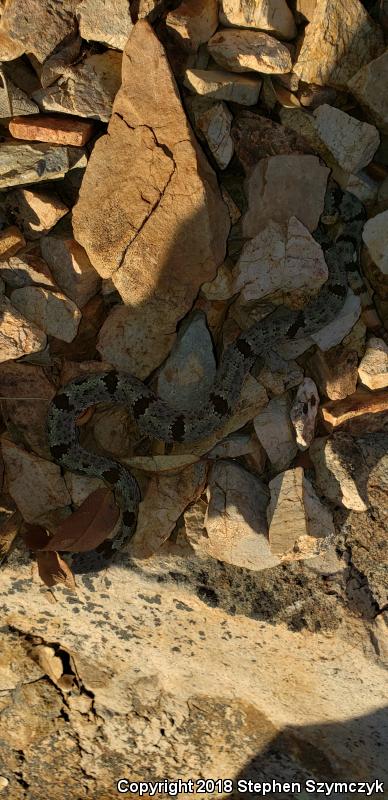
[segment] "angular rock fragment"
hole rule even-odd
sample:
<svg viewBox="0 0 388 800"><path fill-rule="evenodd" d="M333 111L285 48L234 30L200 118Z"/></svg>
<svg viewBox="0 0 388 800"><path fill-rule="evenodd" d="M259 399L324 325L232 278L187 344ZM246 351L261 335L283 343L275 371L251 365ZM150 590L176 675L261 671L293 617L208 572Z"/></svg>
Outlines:
<svg viewBox="0 0 388 800"><path fill-rule="evenodd" d="M387 86L388 76L388 50L378 58L366 64L354 75L348 83L348 87L350 91L367 111L379 129L385 133L388 133L388 98L387 93L383 88Z"/></svg>
<svg viewBox="0 0 388 800"><path fill-rule="evenodd" d="M80 120L76 118L45 115L32 115L25 119L16 117L10 120L9 127L9 131L14 138L30 141L48 142L58 144L78 146L83 146L90 138L94 129L93 123Z"/></svg>
<svg viewBox="0 0 388 800"><path fill-rule="evenodd" d="M83 247L73 239L61 238L53 235L41 239L41 250L43 258L47 263L58 286L81 308L85 305L90 298L97 293L100 287L100 277L92 265Z"/></svg>
<svg viewBox="0 0 388 800"><path fill-rule="evenodd" d="M77 5L76 10L81 36L88 41L94 41L101 42L108 46L119 50L123 50L133 25L128 0L81 0Z"/></svg>
<svg viewBox="0 0 388 800"><path fill-rule="evenodd" d="M251 0L221 0L220 17L220 21L225 25L235 26L245 28L254 28L270 32L281 38L288 39L292 39L296 34L296 25L292 14L285 0L255 0L252 4Z"/></svg>
<svg viewBox="0 0 388 800"><path fill-rule="evenodd" d="M339 166L347 172L352 173L357 172L367 165L372 159L379 145L380 139L377 129L373 126L360 121L340 110L327 104L322 104L314 111L315 127L318 135L323 143L328 149Z"/></svg>
<svg viewBox="0 0 388 800"><path fill-rule="evenodd" d="M359 378L364 385L373 390L388 388L388 346L382 339L375 337L371 337L368 341L367 349L358 369Z"/></svg>
<svg viewBox="0 0 388 800"><path fill-rule="evenodd" d="M312 443L309 452L315 467L317 484L327 498L336 503L340 503L346 508L356 511L365 511L368 507L367 487L368 469L357 441L347 433L335 432L330 437L317 439Z"/></svg>
<svg viewBox="0 0 388 800"><path fill-rule="evenodd" d="M230 102L234 102L244 106L251 106L257 103L260 93L262 83L259 77L255 77L233 74L229 72L220 70L190 69L186 69L184 82L187 87L200 95L217 100L224 100Z"/></svg>
<svg viewBox="0 0 388 800"><path fill-rule="evenodd" d="M189 409L200 408L209 392L214 380L216 369L212 340L206 324L206 319L203 313L197 311L182 325L179 331L177 340L158 376L157 385L158 395L169 405L178 409Z"/></svg>
<svg viewBox="0 0 388 800"><path fill-rule="evenodd" d="M218 25L218 0L183 0L175 10L171 11L167 14L166 21L167 28L175 36L185 49L196 52L201 44L207 42L217 29Z"/></svg>
<svg viewBox="0 0 388 800"><path fill-rule="evenodd" d="M223 102L213 103L208 109L196 115L196 126L202 133L206 140L210 150L216 161L220 169L225 169L228 165L233 155L233 141L231 137L231 125L233 117L228 108Z"/></svg>
<svg viewBox="0 0 388 800"><path fill-rule="evenodd" d="M271 74L279 74L291 72L292 64L290 53L286 46L264 33L248 30L223 29L215 34L208 43L209 52L214 59L222 68L236 72L252 71Z"/></svg>
<svg viewBox="0 0 388 800"><path fill-rule="evenodd" d="M362 435L368 432L380 431L387 427L388 417L388 391L384 389L380 391L368 392L359 388L355 393L340 401L333 401L325 403L321 408L322 417L325 428L330 432L340 428L348 433Z"/></svg>
<svg viewBox="0 0 388 800"><path fill-rule="evenodd" d="M7 118L16 115L26 115L35 114L38 110L38 106L29 98L27 94L16 85L13 82L6 74L4 70L0 68L0 118Z"/></svg>
<svg viewBox="0 0 388 800"><path fill-rule="evenodd" d="M6 261L9 258L14 255L20 250L21 250L26 243L22 233L17 226L11 226L4 229L0 232L0 262Z"/></svg>
<svg viewBox="0 0 388 800"><path fill-rule="evenodd" d="M76 32L77 24L74 12L74 3L70 0L8 0L2 16L0 30L17 49L16 55L2 51L0 46L0 60L11 60L24 53L33 54L39 63L43 63L62 42Z"/></svg>
<svg viewBox="0 0 388 800"><path fill-rule="evenodd" d="M2 398L2 406L4 414L8 421L18 433L23 441L39 455L44 458L51 458L47 438L47 426L46 422L49 404L55 393L55 387L47 378L42 367L19 362L8 361L0 365L0 394Z"/></svg>
<svg viewBox="0 0 388 800"><path fill-rule="evenodd" d="M256 434L260 442L267 454L272 466L275 471L281 471L288 467L295 456L298 450L295 439L295 435L290 418L291 403L287 395L282 396L271 399L266 408L258 415L254 418L254 426Z"/></svg>
<svg viewBox="0 0 388 800"><path fill-rule="evenodd" d="M11 256L7 261L0 263L0 275L11 288L19 288L28 285L38 284L53 287L54 282L48 266L45 261L38 256L24 252L22 256Z"/></svg>
<svg viewBox="0 0 388 800"><path fill-rule="evenodd" d="M33 352L38 352L44 349L46 344L46 337L43 331L34 324L29 321L16 309L6 297L0 295L0 362L16 359Z"/></svg>
<svg viewBox="0 0 388 800"><path fill-rule="evenodd" d="M300 450L304 450L308 448L313 440L315 431L316 418L319 406L319 397L316 385L312 379L307 377L303 381L299 387L290 413L290 417L295 430L297 444Z"/></svg>
<svg viewBox="0 0 388 800"><path fill-rule="evenodd" d="M332 400L339 400L344 398L351 394L355 391L357 383L357 373L358 359L357 352L344 347L342 344L325 352L317 348L307 361L307 366L309 372L317 382L321 392Z"/></svg>
<svg viewBox="0 0 388 800"><path fill-rule="evenodd" d="M370 257L380 274L382 280L387 281L388 269L388 210L368 219L362 231L362 237Z"/></svg>
<svg viewBox="0 0 388 800"><path fill-rule="evenodd" d="M279 124L256 113L244 109L236 115L232 126L232 137L234 141L236 153L247 175L255 167L260 159L278 155L283 155L311 153L311 149L306 141L284 125Z"/></svg>
<svg viewBox="0 0 388 800"><path fill-rule="evenodd" d="M54 179L63 178L71 167L68 147L48 144L32 144L13 141L7 141L0 144L0 188L4 188Z"/></svg>
<svg viewBox="0 0 388 800"><path fill-rule="evenodd" d="M13 291L11 297L12 304L31 322L36 324L48 335L53 336L63 341L70 342L75 338L81 317L81 312L73 301L60 292L34 286L27 286Z"/></svg>
<svg viewBox="0 0 388 800"><path fill-rule="evenodd" d="M27 239L35 239L46 233L53 228L60 219L66 215L69 211L68 207L64 204L56 193L51 193L40 191L34 191L26 189L18 189L8 193L6 201L7 208L9 212L22 229Z"/></svg>

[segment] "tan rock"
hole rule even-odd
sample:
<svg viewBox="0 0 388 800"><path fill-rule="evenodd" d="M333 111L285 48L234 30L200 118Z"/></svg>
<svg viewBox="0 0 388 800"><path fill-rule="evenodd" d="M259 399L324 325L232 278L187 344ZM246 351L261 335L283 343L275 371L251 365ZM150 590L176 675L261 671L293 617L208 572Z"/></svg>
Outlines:
<svg viewBox="0 0 388 800"><path fill-rule="evenodd" d="M208 48L212 57L222 68L237 72L253 71L262 73L275 74L289 73L292 67L292 61L288 48L267 34L250 30L223 29L215 34L208 43Z"/></svg>
<svg viewBox="0 0 388 800"><path fill-rule="evenodd" d="M254 418L254 426L256 434L260 442L267 454L273 468L276 472L281 471L288 467L298 451L294 430L290 418L291 404L288 395L272 398L264 410Z"/></svg>
<svg viewBox="0 0 388 800"><path fill-rule="evenodd" d="M46 344L46 337L42 330L34 324L28 321L10 302L6 297L0 295L0 362L7 361L11 359L15 359L33 352L38 352L44 349Z"/></svg>
<svg viewBox="0 0 388 800"><path fill-rule="evenodd" d="M368 219L362 231L362 237L370 257L384 280L388 274L388 210Z"/></svg>
<svg viewBox="0 0 388 800"><path fill-rule="evenodd" d="M160 330L153 322L153 317L148 318L141 304L139 308L121 305L117 305L110 312L100 330L97 343L97 348L103 360L111 363L114 367L134 374L141 379L148 377L152 371L158 367L171 349L176 337L176 332L166 333L161 340Z"/></svg>
<svg viewBox="0 0 388 800"><path fill-rule="evenodd" d="M368 164L372 159L380 143L380 137L376 128L372 125L360 121L340 110L327 104L322 104L314 111L315 127L317 133L324 145L330 152L338 165L347 172L356 173Z"/></svg>
<svg viewBox="0 0 388 800"><path fill-rule="evenodd" d="M307 360L307 369L312 376L317 382L321 392L332 400L339 400L344 398L351 394L355 391L357 383L357 375L358 359L356 351L340 345L324 352L318 348Z"/></svg>
<svg viewBox="0 0 388 800"><path fill-rule="evenodd" d="M336 402L327 402L321 408L322 416L325 427L329 432L341 428L349 433L362 434L366 432L383 429L388 418L388 394L387 390L369 392L360 389L343 400Z"/></svg>
<svg viewBox="0 0 388 800"><path fill-rule="evenodd" d="M76 10L81 36L88 41L96 41L104 43L109 47L116 48L119 50L123 50L133 25L131 17L129 5L127 0L95 0L81 0L77 5Z"/></svg>
<svg viewBox="0 0 388 800"><path fill-rule="evenodd" d="M371 337L368 341L367 350L359 366L358 372L360 380L364 385L373 390L388 388L388 346L382 339L375 337Z"/></svg>
<svg viewBox="0 0 388 800"><path fill-rule="evenodd" d="M81 308L85 305L90 298L97 293L100 287L100 278L91 263L83 247L73 239L62 238L54 236L48 236L41 240L41 249L43 258L47 263L58 286Z"/></svg>
<svg viewBox="0 0 388 800"><path fill-rule="evenodd" d="M166 23L167 27L178 39L185 49L196 52L201 44L207 42L217 29L218 25L218 0L183 0L175 10L169 12L166 17Z"/></svg>
<svg viewBox="0 0 388 800"><path fill-rule="evenodd" d="M321 164L317 156L307 155L279 155L261 160L246 179L246 193L248 201L248 209L243 220L243 235L251 238L264 229L270 220L282 223L294 215L311 232L315 230L322 212L329 170Z"/></svg>
<svg viewBox="0 0 388 800"><path fill-rule="evenodd" d="M15 256L10 258L3 264L0 263L0 274L11 288L18 288L23 286L37 284L54 287L54 282L47 264L44 260L34 254L24 253L23 256Z"/></svg>
<svg viewBox="0 0 388 800"><path fill-rule="evenodd" d="M230 225L228 212L222 200L216 179L196 141L180 103L178 91L162 47L147 22L141 21L133 28L123 58L123 84L117 96L108 135L100 138L94 148L81 188L80 197L73 214L74 231L78 241L84 246L93 265L103 277L111 277L123 300L131 306L134 324L158 336L161 360L167 355L172 343L177 322L189 309L201 283L212 278L224 258L226 239ZM148 359L154 359L152 343L143 337L143 350L148 351ZM155 99L155 80L160 88Z"/></svg>
<svg viewBox="0 0 388 800"><path fill-rule="evenodd" d="M42 367L19 362L8 361L0 365L0 394L2 398L2 407L7 419L26 445L43 458L51 458L47 439L47 416L49 404L56 391L54 385L48 380Z"/></svg>
<svg viewBox="0 0 388 800"><path fill-rule="evenodd" d="M360 448L354 438L345 432L334 432L330 437L317 439L312 443L309 452L315 467L316 479L318 486L326 497L334 503L340 503L346 508L356 511L366 511L368 507L367 502L366 485L368 474L368 470Z"/></svg>
<svg viewBox="0 0 388 800"><path fill-rule="evenodd" d="M64 146L46 144L34 144L12 141L7 141L0 144L0 189L54 179L63 178L73 166L71 148ZM84 151L80 151L81 157Z"/></svg>
<svg viewBox="0 0 388 800"><path fill-rule="evenodd" d="M48 57L64 40L75 32L77 23L74 14L74 5L71 0L66 0L58 5L58 0L8 0L1 19L1 32L15 45L16 53L1 52L1 60L11 60L25 52L34 56L39 63L43 63Z"/></svg>
<svg viewBox="0 0 388 800"><path fill-rule="evenodd" d="M39 90L33 94L33 98L42 110L52 112L59 112L108 122L112 112L112 105L121 81L121 53L113 50L108 50L102 53L89 56L81 64L67 67L58 81L47 89Z"/></svg>
<svg viewBox="0 0 388 800"><path fill-rule="evenodd" d="M233 155L234 146L231 136L231 125L233 117L225 103L217 102L208 109L199 114L196 119L196 125L199 130L203 134L211 152L220 169L225 169L228 165Z"/></svg>
<svg viewBox="0 0 388 800"><path fill-rule="evenodd" d="M360 67L380 55L383 49L382 30L372 22L360 0L348 0L345 8L335 0L317 0L313 17L303 34L303 39L297 60L292 68L302 81L321 85L327 85L346 90L348 82Z"/></svg>
<svg viewBox="0 0 388 800"><path fill-rule="evenodd" d="M74 302L60 292L34 286L28 286L13 290L11 297L11 302L26 318L41 328L46 334L70 343L76 336L81 316L81 312Z"/></svg>
<svg viewBox="0 0 388 800"><path fill-rule="evenodd" d="M25 246L26 243L22 233L17 226L11 226L0 231L0 262L4 261L14 255Z"/></svg>
<svg viewBox="0 0 388 800"><path fill-rule="evenodd" d="M40 191L24 189L18 189L8 193L6 201L7 207L13 217L19 224L27 239L35 239L51 230L61 218L65 216L69 211L68 207L64 204L56 193L51 193Z"/></svg>
<svg viewBox="0 0 388 800"><path fill-rule="evenodd" d="M332 517L329 511L319 500L311 484L304 475L304 471L300 466L278 474L269 484L271 498L267 510L267 515L269 527L269 539L271 550L273 554L288 561L314 557L320 551L323 539L334 534L334 526Z"/></svg>
<svg viewBox="0 0 388 800"><path fill-rule="evenodd" d="M378 127L383 132L388 133L388 103L387 94L383 89L387 82L388 70L388 52L384 52L383 54L374 60L367 63L349 80L348 87L351 92L359 102L367 111Z"/></svg>
<svg viewBox="0 0 388 800"><path fill-rule="evenodd" d="M270 3L265 0L254 0L253 3L248 0L221 0L220 17L222 24L245 28L256 28L262 30L268 31L281 38L288 39L292 39L296 34L296 28L293 16L285 0L270 0Z"/></svg>
<svg viewBox="0 0 388 800"><path fill-rule="evenodd" d="M187 69L185 75L184 83L188 88L202 96L218 100L224 100L230 102L235 102L245 106L255 105L259 98L262 82L258 77L252 77L245 75L239 75L220 70L191 69Z"/></svg>
<svg viewBox="0 0 388 800"><path fill-rule="evenodd" d="M30 99L26 93L22 90L8 77L3 69L0 69L1 86L0 87L0 118L7 118L16 115L35 114L38 110L38 106ZM1 50L1 34L0 36L0 52Z"/></svg>
<svg viewBox="0 0 388 800"><path fill-rule="evenodd" d="M317 3L317 0L296 0L296 12L302 16L307 21L311 22L314 16L315 11Z"/></svg>
<svg viewBox="0 0 388 800"><path fill-rule="evenodd" d="M57 117L52 115L29 115L28 119L15 117L9 121L9 131L14 138L30 141L50 142L60 144L78 146L83 146L90 138L94 129L93 123L84 121L74 118Z"/></svg>

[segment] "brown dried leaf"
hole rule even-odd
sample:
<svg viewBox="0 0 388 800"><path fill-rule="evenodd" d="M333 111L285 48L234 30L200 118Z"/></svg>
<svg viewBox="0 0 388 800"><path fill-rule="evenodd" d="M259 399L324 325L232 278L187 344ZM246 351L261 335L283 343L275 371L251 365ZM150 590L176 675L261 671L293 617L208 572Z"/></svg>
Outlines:
<svg viewBox="0 0 388 800"><path fill-rule="evenodd" d="M31 550L35 551L43 549L50 539L50 535L47 530L42 527L38 525L26 524L27 529L24 535L24 541L27 548Z"/></svg>
<svg viewBox="0 0 388 800"><path fill-rule="evenodd" d="M71 589L75 589L76 586L74 576L70 568L63 559L61 559L57 552L50 552L38 551L37 556L38 571L41 579L47 586L52 587L58 584L62 584Z"/></svg>
<svg viewBox="0 0 388 800"><path fill-rule="evenodd" d="M89 495L77 510L71 516L66 518L57 528L55 533L43 549L47 551L84 552L94 549L104 541L114 529L119 518L120 512L114 500L114 493L109 488L99 488Z"/></svg>

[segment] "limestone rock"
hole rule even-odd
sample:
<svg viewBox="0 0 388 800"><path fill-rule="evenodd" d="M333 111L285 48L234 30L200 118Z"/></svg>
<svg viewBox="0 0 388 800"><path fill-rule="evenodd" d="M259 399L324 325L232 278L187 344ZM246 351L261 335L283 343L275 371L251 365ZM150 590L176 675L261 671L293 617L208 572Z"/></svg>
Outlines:
<svg viewBox="0 0 388 800"><path fill-rule="evenodd" d="M221 0L220 17L222 24L244 28L256 28L262 30L268 31L281 38L288 39L292 39L296 34L296 28L293 16L287 4L286 0L270 0L269 3L264 0L255 0L253 3L248 0Z"/></svg>
<svg viewBox="0 0 388 800"><path fill-rule="evenodd" d="M54 287L54 282L47 264L44 260L34 254L24 253L23 256L14 256L8 259L4 264L0 264L0 274L11 288L19 288L28 285L38 284L50 287Z"/></svg>
<svg viewBox="0 0 388 800"><path fill-rule="evenodd" d="M39 327L48 335L53 336L67 342L71 342L76 336L81 316L81 312L73 301L60 292L51 291L42 287L28 286L13 290L11 297L11 302L26 318Z"/></svg>
<svg viewBox="0 0 388 800"><path fill-rule="evenodd" d="M48 88L34 92L33 98L43 111L67 113L108 122L112 112L112 105L121 81L121 53L112 50L108 50L102 53L88 56L82 64L67 67L57 82Z"/></svg>
<svg viewBox="0 0 388 800"><path fill-rule="evenodd" d="M298 450L295 439L294 431L290 419L290 411L291 405L287 395L282 396L271 399L266 408L254 418L254 426L256 434L261 444L264 448L274 470L278 472L287 468L295 456Z"/></svg>
<svg viewBox="0 0 388 800"><path fill-rule="evenodd" d="M348 83L348 88L360 103L368 112L375 123L381 131L388 133L388 102L387 93L381 89L386 85L388 73L388 53L387 51L374 60L367 63L354 75Z"/></svg>
<svg viewBox="0 0 388 800"><path fill-rule="evenodd" d="M267 515L269 527L269 540L272 553L280 558L285 557L287 561L316 556L322 544L322 539L333 535L335 531L332 517L329 511L319 500L311 484L304 475L304 471L300 466L278 474L269 484L271 498L267 510Z"/></svg>
<svg viewBox="0 0 388 800"><path fill-rule="evenodd" d="M360 67L380 55L383 49L383 42L381 29L373 23L359 0L348 0L345 7L336 0L317 0L312 20L306 27L298 57L293 69L303 82L321 85L327 85L346 90L348 82Z"/></svg>
<svg viewBox="0 0 388 800"><path fill-rule="evenodd" d="M18 223L28 239L35 239L51 230L61 218L65 216L69 211L68 207L64 204L56 193L50 193L41 191L24 189L17 189L8 193L6 200L7 209Z"/></svg>
<svg viewBox="0 0 388 800"><path fill-rule="evenodd" d="M367 349L358 369L359 378L364 385L373 390L387 388L388 386L388 347L382 339L375 337L371 337L368 341Z"/></svg>
<svg viewBox="0 0 388 800"><path fill-rule="evenodd" d="M0 261L3 262L14 255L25 246L26 243L22 233L17 226L11 226L4 229L0 232Z"/></svg>
<svg viewBox="0 0 388 800"><path fill-rule="evenodd" d="M307 361L307 369L312 376L317 382L321 392L332 400L341 400L354 392L357 385L357 373L358 359L356 350L351 350L341 345L337 345L339 346L325 352L317 348Z"/></svg>
<svg viewBox="0 0 388 800"><path fill-rule="evenodd" d="M7 141L0 144L0 188L4 188L54 179L63 178L71 167L71 159L68 147L48 144L32 144L13 141Z"/></svg>
<svg viewBox="0 0 388 800"><path fill-rule="evenodd" d="M197 127L203 134L206 140L210 150L216 161L220 169L225 169L228 165L233 155L233 141L231 137L231 125L233 117L225 103L218 102L197 116L196 123Z"/></svg>
<svg viewBox="0 0 388 800"><path fill-rule="evenodd" d="M116 48L119 50L123 50L131 30L133 26L131 18L128 0L92 0L82 0L77 5L76 9L81 36L88 41L96 41L104 43L109 47Z"/></svg>
<svg viewBox="0 0 388 800"><path fill-rule="evenodd" d="M292 67L291 57L288 48L267 34L250 30L223 29L215 34L208 43L208 48L212 57L222 68L236 72L256 71L261 73L276 74L288 73Z"/></svg>
<svg viewBox="0 0 388 800"><path fill-rule="evenodd" d="M362 237L370 256L383 278L388 275L388 210L374 216L368 220L363 228Z"/></svg>
<svg viewBox="0 0 388 800"><path fill-rule="evenodd" d="M268 490L264 483L257 477L248 472L239 465L225 461L219 461L214 466L211 473L208 488L209 504L204 523L206 536L199 540L196 549L218 560L257 571L272 567L279 563L277 558L270 551L267 535L267 524L265 511L268 501Z"/></svg>
<svg viewBox="0 0 388 800"><path fill-rule="evenodd" d="M10 302L6 297L0 296L0 360L1 362L19 358L30 353L42 351L46 344L46 337L42 330L34 324L28 321Z"/></svg>
<svg viewBox="0 0 388 800"><path fill-rule="evenodd" d="M246 180L246 191L248 202L248 209L243 220L243 236L251 238L264 229L270 220L286 223L291 216L295 216L311 232L315 230L322 212L329 170L321 164L317 157L310 155L279 155L269 158L261 159Z"/></svg>
<svg viewBox="0 0 388 800"><path fill-rule="evenodd" d="M314 112L316 123L315 127L318 135L340 167L350 173L358 172L370 162L379 145L380 139L377 129L372 125L360 121L340 110L327 104L322 104Z"/></svg>
<svg viewBox="0 0 388 800"><path fill-rule="evenodd" d="M177 37L179 41L185 49L196 52L201 44L206 43L214 33L218 26L218 0L183 0L177 8L167 14L166 23L168 30Z"/></svg>
<svg viewBox="0 0 388 800"><path fill-rule="evenodd" d="M328 438L319 438L312 443L309 452L315 467L317 484L325 496L334 503L340 503L346 508L358 511L364 511L368 509L366 487L368 472L361 450L354 438L347 433L335 432Z"/></svg>
<svg viewBox="0 0 388 800"><path fill-rule="evenodd" d="M58 144L78 146L82 146L87 143L93 132L94 128L93 123L69 117L59 117L47 115L37 115L33 114L26 119L21 119L16 117L10 120L9 127L9 132L14 138L31 141L48 142Z"/></svg>
<svg viewBox="0 0 388 800"><path fill-rule="evenodd" d="M313 440L315 433L316 418L319 406L319 397L316 385L312 379L307 377L303 381L299 387L290 413L290 417L295 430L297 444L300 450L304 450L308 448Z"/></svg>
<svg viewBox="0 0 388 800"><path fill-rule="evenodd" d="M38 106L30 99L26 93L22 90L8 77L3 69L0 69L0 76L1 80L0 91L0 118L7 118L16 115L24 115L35 114L38 110Z"/></svg>
<svg viewBox="0 0 388 800"><path fill-rule="evenodd" d="M209 392L214 380L216 369L212 340L207 327L205 315L197 311L180 328L177 340L158 376L157 385L158 394L166 403L178 409L189 409L200 408Z"/></svg>
<svg viewBox="0 0 388 800"><path fill-rule="evenodd" d="M253 77L246 75L239 75L220 70L192 69L186 69L184 82L187 87L200 95L217 100L224 100L230 102L234 102L244 106L248 106L255 105L258 101L262 83L259 77Z"/></svg>
<svg viewBox="0 0 388 800"><path fill-rule="evenodd" d="M216 179L196 141L181 105L176 85L162 47L147 22L141 21L132 30L123 58L123 84L116 98L108 135L100 138L93 150L73 215L74 232L77 239L85 248L93 265L103 277L111 277L124 302L131 305L129 316L135 326L154 333L153 340L158 336L160 361L168 354L173 340L177 321L189 310L202 282L211 279L224 258L230 217L221 197ZM143 352L149 351L149 357L154 359L151 341L143 335ZM155 81L160 89L155 99Z"/></svg>
<svg viewBox="0 0 388 800"><path fill-rule="evenodd" d="M388 390L368 392L359 388L357 391L343 400L326 402L321 408L323 422L326 430L330 432L340 428L348 433L356 435L362 435L368 432L381 431L387 427L388 421Z"/></svg>
<svg viewBox="0 0 388 800"><path fill-rule="evenodd" d="M17 48L16 54L8 53L0 50L1 60L11 60L24 53L33 54L39 63L43 63L58 46L75 32L77 24L74 14L74 5L72 0L64 0L60 2L56 0L8 0L1 19L1 31Z"/></svg>
<svg viewBox="0 0 388 800"><path fill-rule="evenodd" d="M100 278L91 263L83 247L73 239L62 238L52 235L41 239L41 250L43 258L47 263L58 286L81 308L85 305L90 298L97 293L100 287Z"/></svg>

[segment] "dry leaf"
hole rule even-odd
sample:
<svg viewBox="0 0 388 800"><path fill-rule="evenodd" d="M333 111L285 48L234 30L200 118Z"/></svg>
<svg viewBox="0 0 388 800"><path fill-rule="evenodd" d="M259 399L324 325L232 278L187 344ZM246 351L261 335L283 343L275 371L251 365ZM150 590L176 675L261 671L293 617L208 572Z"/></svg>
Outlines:
<svg viewBox="0 0 388 800"><path fill-rule="evenodd" d="M26 524L26 531L24 535L24 541L27 548L34 551L41 550L47 544L51 537L47 530L42 527L38 525Z"/></svg>
<svg viewBox="0 0 388 800"><path fill-rule="evenodd" d="M50 552L38 551L37 556L38 571L42 581L48 586L52 587L58 584L62 584L71 589L75 589L76 586L74 576L70 568L63 559L61 559L57 552Z"/></svg>
<svg viewBox="0 0 388 800"><path fill-rule="evenodd" d="M96 548L109 536L114 529L120 516L120 512L114 500L114 493L109 488L99 488L92 493L71 516L66 518L57 528L55 533L42 549L46 551L86 552Z"/></svg>

